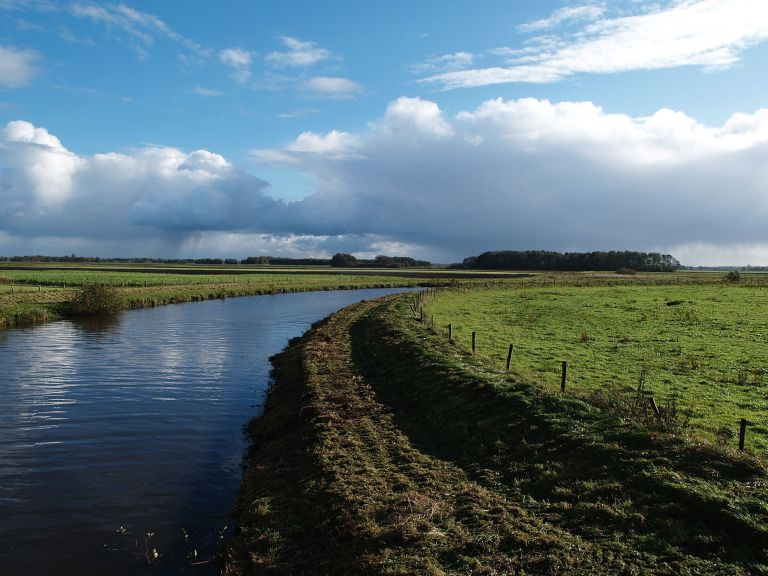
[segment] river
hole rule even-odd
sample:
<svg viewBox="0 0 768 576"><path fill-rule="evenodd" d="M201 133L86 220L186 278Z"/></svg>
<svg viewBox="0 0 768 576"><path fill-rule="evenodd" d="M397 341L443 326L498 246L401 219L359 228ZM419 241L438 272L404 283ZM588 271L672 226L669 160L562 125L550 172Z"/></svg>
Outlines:
<svg viewBox="0 0 768 576"><path fill-rule="evenodd" d="M130 311L107 319L56 322L31 328L0 332L0 575L209 574L216 572L209 560L224 538L232 536L233 526L227 512L236 500L246 442L241 428L260 411L269 380L269 356L281 350L290 338L302 334L310 324L351 303L399 290L359 290L286 294L217 300Z"/></svg>

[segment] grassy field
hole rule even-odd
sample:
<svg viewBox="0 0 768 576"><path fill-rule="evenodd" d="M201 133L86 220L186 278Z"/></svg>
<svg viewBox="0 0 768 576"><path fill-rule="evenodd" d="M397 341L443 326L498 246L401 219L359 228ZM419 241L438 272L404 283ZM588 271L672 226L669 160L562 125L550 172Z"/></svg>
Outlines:
<svg viewBox="0 0 768 576"><path fill-rule="evenodd" d="M691 410L691 422L709 438L732 442L742 417L750 420L747 447L768 449L768 367L764 343L768 334L768 288L761 282L743 285L717 282L701 283L700 276L696 284L577 286L554 281L548 285L481 290L440 290L437 297L428 299L423 313L443 332L451 322L454 341L469 350L472 330L477 332L477 354L499 368L505 364L510 342L514 345L512 369L528 379L559 390L562 360L568 361L568 390L583 396L594 396L597 391L635 390L640 385L661 404L675 399L677 406Z"/></svg>
<svg viewBox="0 0 768 576"><path fill-rule="evenodd" d="M237 274L228 270L193 269L194 273L166 270L140 272L127 266L122 272L111 269L92 270L81 267L71 267L65 270L53 269L40 270L28 268L0 269L0 329L44 322L62 317L66 312L66 306L86 284L105 284L117 288L118 309L127 309L216 298L288 292L410 286L423 284L438 285L451 282L447 279L406 277L384 272L369 271L365 274L338 274L326 269L324 273L303 273L299 270L266 273L255 271L243 274L241 269Z"/></svg>
<svg viewBox="0 0 768 576"><path fill-rule="evenodd" d="M137 272L127 268L123 271L105 270L88 270L80 268L74 268L69 270L0 270L0 282L7 284L70 287L81 286L86 283L103 283L118 287L139 287L248 284L254 284L290 286L320 286L342 284L350 277L354 283L366 277L372 282L390 281L396 274L379 271L374 275L350 274L336 274L328 268L322 274L310 273L297 269L286 271L251 271L247 272L222 270L217 272L205 270L195 270L194 274L167 271L159 272Z"/></svg>
<svg viewBox="0 0 768 576"><path fill-rule="evenodd" d="M274 359L276 384L272 387L264 414L249 426L252 448L236 512L239 534L224 552L223 574L425 574L434 575L571 574L768 575L768 484L764 458L644 427L570 395L562 395L498 369L449 342L411 314L407 297L361 303L332 315Z"/></svg>

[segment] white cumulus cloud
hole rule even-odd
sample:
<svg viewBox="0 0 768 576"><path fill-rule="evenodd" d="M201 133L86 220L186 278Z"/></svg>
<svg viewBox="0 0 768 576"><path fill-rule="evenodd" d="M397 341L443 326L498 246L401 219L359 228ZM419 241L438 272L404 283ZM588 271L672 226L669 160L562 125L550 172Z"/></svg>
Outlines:
<svg viewBox="0 0 768 576"><path fill-rule="evenodd" d="M52 236L64 238L88 238L93 243L119 239L128 242L153 238L159 241L177 239L202 230L258 230L263 221L278 221L283 204L264 196L265 182L244 172L219 155L205 150L186 152L171 147L144 147L129 153L110 152L91 156L80 156L65 148L56 136L26 121L12 121L0 133L0 228L8 233L25 237Z"/></svg>
<svg viewBox="0 0 768 576"><path fill-rule="evenodd" d="M454 129L445 119L437 104L420 98L400 97L389 104L383 118L378 124L378 129L387 133L409 137L445 138L452 135Z"/></svg>
<svg viewBox="0 0 768 576"><path fill-rule="evenodd" d="M0 213L19 215L28 211L30 206L22 196L29 195L33 200L33 206L42 211L46 211L70 198L73 192L73 181L77 173L83 166L82 160L64 148L58 139L43 128L37 128L30 123L22 121L11 121L1 132L0 154L9 158L13 166L19 169L7 173L6 183L7 189L6 204Z"/></svg>

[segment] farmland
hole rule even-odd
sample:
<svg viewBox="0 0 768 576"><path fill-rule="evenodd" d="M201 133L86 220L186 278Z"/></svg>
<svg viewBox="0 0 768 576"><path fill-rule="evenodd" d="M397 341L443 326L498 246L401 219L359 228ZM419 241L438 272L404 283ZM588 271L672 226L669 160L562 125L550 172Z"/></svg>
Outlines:
<svg viewBox="0 0 768 576"><path fill-rule="evenodd" d="M437 278L404 277L388 272L357 274L339 274L329 270L311 270L293 269L272 271L239 269L164 268L137 271L135 267L97 269L74 266L68 268L22 267L0 270L0 328L35 324L59 318L65 313L65 307L86 284L104 284L115 288L119 308L128 309L216 298L303 291L412 286L425 283L436 285L449 280Z"/></svg>
<svg viewBox="0 0 768 576"><path fill-rule="evenodd" d="M451 324L454 342L467 350L471 345L471 331L477 332L477 356L497 367L504 366L510 343L514 345L512 370L529 381L538 382L554 390L560 388L561 362L568 361L567 387L570 392L586 398L608 397L617 392L627 393L641 388L661 403L675 402L678 408L689 409L693 426L708 438L732 442L742 417L750 422L748 446L763 449L768 448L768 373L764 345L768 329L768 288L761 284L741 285L715 282L700 284L576 286L555 283L543 286L480 290L447 290L428 300L423 311L441 333Z"/></svg>
<svg viewBox="0 0 768 576"><path fill-rule="evenodd" d="M30 323L36 310L57 318L62 306L90 284L113 286L122 309L241 295L383 286L431 285L435 290L356 304L317 324L273 360L275 380L264 413L250 424L251 460L236 510L239 533L221 552L225 572L445 574L559 573L768 574L766 480L768 371L761 350L768 325L768 284L765 276L744 274L739 282L726 282L723 273L641 274L626 276L609 273L502 275L429 270L422 278L398 276L396 271L337 272L326 269L162 268L150 269L1 269L0 311ZM747 451L735 450L739 419L748 419ZM665 419L657 421L649 414L647 397L654 396ZM569 366L566 393L560 393L561 361ZM505 366L509 344L515 344L509 372ZM471 332L477 334L477 353L471 351Z"/></svg>
<svg viewBox="0 0 768 576"><path fill-rule="evenodd" d="M301 291L424 285L449 286L427 300L423 314L441 332L451 323L455 345L469 349L472 331L477 332L477 356L498 368L504 364L510 343L515 345L511 370L528 380L555 389L559 386L561 362L568 361L568 391L599 402L617 391L627 392L640 387L660 403L689 410L692 423L707 439L731 441L741 417L749 420L749 446L768 448L768 371L762 349L768 327L768 278L762 274L745 275L741 283L724 283L722 273L649 274L624 277L612 274L549 274L517 275L447 270L341 270L317 267L82 266L10 266L0 271L0 327L28 325L62 317L68 304L86 284L105 284L116 288L117 308L127 309L214 298Z"/></svg>

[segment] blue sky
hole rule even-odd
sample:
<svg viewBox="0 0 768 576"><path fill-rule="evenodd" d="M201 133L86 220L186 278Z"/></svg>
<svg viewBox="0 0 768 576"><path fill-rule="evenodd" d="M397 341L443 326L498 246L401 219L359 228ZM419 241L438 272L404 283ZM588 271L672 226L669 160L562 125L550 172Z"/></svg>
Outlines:
<svg viewBox="0 0 768 576"><path fill-rule="evenodd" d="M761 0L390 2L335 1L331 2L113 2L0 0L0 254L67 253L107 256L170 256L327 255L343 250L363 256L396 252L448 263L487 249L633 249L671 252L686 264L768 264L768 162L768 4Z"/></svg>

